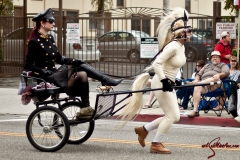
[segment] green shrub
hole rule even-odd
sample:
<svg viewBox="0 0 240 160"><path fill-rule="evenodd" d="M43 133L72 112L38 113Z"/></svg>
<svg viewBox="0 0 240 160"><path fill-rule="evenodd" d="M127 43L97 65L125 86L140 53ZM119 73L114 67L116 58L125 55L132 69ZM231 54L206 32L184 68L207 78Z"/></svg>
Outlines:
<svg viewBox="0 0 240 160"><path fill-rule="evenodd" d="M232 55L236 57L237 57L237 48L236 48L232 50ZM239 50L239 55L240 53L240 48ZM239 62L239 57L238 60Z"/></svg>
<svg viewBox="0 0 240 160"><path fill-rule="evenodd" d="M232 55L237 57L237 48L236 48L232 50ZM240 50L239 48L239 52L240 54Z"/></svg>

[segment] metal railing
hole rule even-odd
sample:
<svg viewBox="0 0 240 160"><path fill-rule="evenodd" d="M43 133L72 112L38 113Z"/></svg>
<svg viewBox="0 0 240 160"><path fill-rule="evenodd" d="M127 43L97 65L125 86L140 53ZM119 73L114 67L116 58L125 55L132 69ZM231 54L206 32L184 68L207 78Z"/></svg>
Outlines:
<svg viewBox="0 0 240 160"><path fill-rule="evenodd" d="M134 17L68 17L64 16L62 20L63 26L62 32L63 32L62 42L58 42L56 43L61 43L62 48L59 48L60 52L62 49L62 54L68 57L80 59L85 61L98 70L105 73L118 76L129 76L134 75L148 63L149 59L141 58L137 60L132 60L135 56L135 58L141 55L139 38L144 37L144 34L136 38L134 29L135 30L147 33L150 37L154 37L158 25L160 21L159 17L142 16ZM19 76L23 69L25 58L24 47L28 46L24 42L24 34L29 34L34 25L31 19L33 17L28 17L28 33L24 33L23 28L23 17L0 16L0 43L0 77L13 76ZM214 38L212 32L211 26L213 26L213 17L202 17L190 17L189 23L192 27L197 29L193 34L192 41L185 44L186 52L187 62L183 67L183 77L186 78L191 76L195 69L196 61L202 59L207 60L206 54L214 45ZM80 27L80 43L67 43L66 28L68 22L78 22ZM57 41L57 36L60 31L58 30L59 20L56 15L56 21L55 30L51 33ZM112 38L117 34L121 36L118 40ZM224 17L218 17L218 21L225 21ZM127 40L127 35L133 35L132 39ZM100 41L99 37L105 35L104 40ZM202 30L207 31L208 28L210 28L206 33L199 31ZM229 19L233 22L235 17ZM109 32L109 37L105 34Z"/></svg>

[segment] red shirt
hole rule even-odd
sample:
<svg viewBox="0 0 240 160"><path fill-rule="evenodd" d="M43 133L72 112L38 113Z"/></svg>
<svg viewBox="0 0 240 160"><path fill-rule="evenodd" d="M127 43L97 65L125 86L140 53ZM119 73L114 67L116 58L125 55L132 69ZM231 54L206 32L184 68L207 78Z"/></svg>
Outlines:
<svg viewBox="0 0 240 160"><path fill-rule="evenodd" d="M221 62L226 63L224 64L228 64L229 63L229 59L223 58L227 55L231 55L231 48L229 44L228 46L228 44L223 41L225 40L220 40L215 46L214 50L217 51L219 51L221 55ZM221 42L223 43L218 43Z"/></svg>

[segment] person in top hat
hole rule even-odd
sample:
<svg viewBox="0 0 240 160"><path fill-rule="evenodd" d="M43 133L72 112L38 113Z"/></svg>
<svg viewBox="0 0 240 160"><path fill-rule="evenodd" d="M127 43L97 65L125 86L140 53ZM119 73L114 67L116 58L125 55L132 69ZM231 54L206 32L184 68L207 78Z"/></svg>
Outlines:
<svg viewBox="0 0 240 160"><path fill-rule="evenodd" d="M229 32L225 31L221 33L221 38L219 42L218 41L214 48L215 51L219 51L221 55L221 62L226 63L224 64L229 64L230 57L232 56L231 50L231 46L229 45L231 42L231 38Z"/></svg>
<svg viewBox="0 0 240 160"><path fill-rule="evenodd" d="M80 96L82 101L82 109L78 112L77 117L80 118L89 118L93 114L94 110L90 107L89 96L89 88L88 77L101 81L102 85L115 86L122 82L123 79L117 81L106 76L89 66L82 61L77 59L68 58L61 55L59 52L54 39L52 35L47 33L52 30L55 25L54 18L52 14L52 10L53 9L49 8L33 17L32 21L33 20L36 24L29 38L28 43L28 49L26 57L25 65L25 69L33 72L33 76L37 77L42 78L48 82L53 83L57 85L63 81L66 85L66 93L71 96ZM63 64L68 65L69 69L67 74L60 70L59 72L55 67L55 63L63 65ZM75 68L77 69L70 69Z"/></svg>
<svg viewBox="0 0 240 160"><path fill-rule="evenodd" d="M228 78L229 74L229 68L227 64L223 63L221 63L221 55L219 51L213 51L210 56L211 64L206 64L195 76L194 82L193 80L192 83L197 83L201 82L205 83L210 82L216 82L222 80L220 79ZM201 95L211 91L215 90L220 87L220 84L213 84L215 85L201 86L195 86L194 89L193 97L194 101L193 103L194 105L194 109L188 116L188 117L193 118L197 116L199 116L198 106L200 101ZM218 104L218 106L213 110L218 110L222 109L222 104Z"/></svg>

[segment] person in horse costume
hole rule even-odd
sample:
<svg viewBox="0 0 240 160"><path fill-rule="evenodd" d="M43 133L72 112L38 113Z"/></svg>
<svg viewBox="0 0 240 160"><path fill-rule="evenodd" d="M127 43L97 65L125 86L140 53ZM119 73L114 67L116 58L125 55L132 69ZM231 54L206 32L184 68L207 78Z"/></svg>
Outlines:
<svg viewBox="0 0 240 160"><path fill-rule="evenodd" d="M156 119L146 125L135 128L135 132L138 136L138 140L141 146L145 148L145 139L150 131L157 129L156 134L151 144L150 153L155 153L170 154L171 150L164 147L163 140L168 131L171 127L173 123L178 122L180 118L180 111L178 105L176 93L172 87L174 84L175 78L179 70L186 62L184 42L189 41L192 34L190 29L191 27L187 25L189 14L185 9L181 8L174 8L172 11L168 12L159 25L157 31L159 45L162 51L148 68L145 69L146 73L143 73L136 78L133 83L132 88L133 91L140 90L144 89L150 77L148 71L154 68L155 74L152 79L151 88L153 89L158 88L162 88L162 90L157 90L153 92L163 110L164 116ZM124 109L120 116L124 122L123 126L129 121L134 119L140 111L142 107L142 93L138 91L137 93L133 93L129 100L129 102Z"/></svg>

